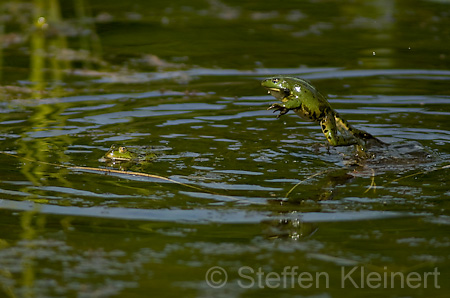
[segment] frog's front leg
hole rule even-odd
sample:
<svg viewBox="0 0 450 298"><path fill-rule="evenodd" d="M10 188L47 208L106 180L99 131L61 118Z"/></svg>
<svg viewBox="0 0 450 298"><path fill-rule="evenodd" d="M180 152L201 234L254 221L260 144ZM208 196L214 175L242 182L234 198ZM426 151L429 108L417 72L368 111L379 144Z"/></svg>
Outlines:
<svg viewBox="0 0 450 298"><path fill-rule="evenodd" d="M323 134L324 134L328 141L332 146L347 146L352 145L359 144L355 138L347 138L342 135L338 135L338 130L336 125L336 121L333 113L329 109L325 114L325 115L320 122Z"/></svg>
<svg viewBox="0 0 450 298"><path fill-rule="evenodd" d="M269 110L274 109L274 113L278 111L280 111L280 112L277 116L277 118L285 114L289 111L289 109L282 105L278 103L274 103L266 110Z"/></svg>

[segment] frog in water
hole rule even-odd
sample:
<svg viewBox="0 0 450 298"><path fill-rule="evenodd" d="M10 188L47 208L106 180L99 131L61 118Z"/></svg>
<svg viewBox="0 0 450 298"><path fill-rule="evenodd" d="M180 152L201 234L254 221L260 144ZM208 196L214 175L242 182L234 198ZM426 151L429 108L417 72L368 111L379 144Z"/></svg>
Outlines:
<svg viewBox="0 0 450 298"><path fill-rule="evenodd" d="M100 161L121 162L126 162L141 163L153 161L157 156L156 154L151 152L139 153L130 150L126 147L122 146L118 147L116 145L112 145L107 153L103 157Z"/></svg>
<svg viewBox="0 0 450 298"><path fill-rule="evenodd" d="M275 103L270 106L268 110L274 109L274 112L280 112L277 118L292 110L304 120L315 121L321 125L322 131L329 143L333 146L343 146L356 145L358 153L362 156L368 157L365 153L367 144L380 146L384 145L384 143L365 131L354 128L335 111L324 96L315 89L309 82L299 78L291 77L280 76L269 78L262 81L261 85L269 91L267 92L282 102L280 103Z"/></svg>

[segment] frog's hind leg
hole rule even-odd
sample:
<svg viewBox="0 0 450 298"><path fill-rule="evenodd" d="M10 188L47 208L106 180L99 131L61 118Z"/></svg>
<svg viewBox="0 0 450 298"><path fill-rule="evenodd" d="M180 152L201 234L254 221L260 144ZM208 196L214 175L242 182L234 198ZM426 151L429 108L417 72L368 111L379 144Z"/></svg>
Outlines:
<svg viewBox="0 0 450 298"><path fill-rule="evenodd" d="M355 128L351 125L344 119L342 118L337 114L335 116L336 126L337 126L339 131L344 132L349 132L353 135L358 134L358 132L359 130Z"/></svg>
<svg viewBox="0 0 450 298"><path fill-rule="evenodd" d="M374 142L378 145L384 145L386 144L366 131L355 128L337 114L335 117L336 124L338 128L339 131L347 131L351 133L356 139L366 141L371 140L370 142L376 141Z"/></svg>
<svg viewBox="0 0 450 298"><path fill-rule="evenodd" d="M369 134L364 131L355 128L349 124L346 120L339 117L339 115L335 115L336 124L338 129L342 133L352 134L352 138L355 142L356 157L363 160L366 159L373 157L367 150L366 146L367 138L372 138L376 140L376 138Z"/></svg>
<svg viewBox="0 0 450 298"><path fill-rule="evenodd" d="M346 146L351 145L358 144L357 140L352 137L348 138L343 135L338 135L338 129L335 117L329 110L325 115L320 122L323 134L324 134L328 141L332 146Z"/></svg>

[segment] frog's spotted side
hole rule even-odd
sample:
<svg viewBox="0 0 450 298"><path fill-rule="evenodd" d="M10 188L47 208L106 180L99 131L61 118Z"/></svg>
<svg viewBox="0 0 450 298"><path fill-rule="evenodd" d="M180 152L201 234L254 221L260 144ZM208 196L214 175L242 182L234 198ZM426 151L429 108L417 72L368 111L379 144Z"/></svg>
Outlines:
<svg viewBox="0 0 450 298"><path fill-rule="evenodd" d="M339 146L358 145L359 150L365 150L365 143L369 140L379 145L385 144L365 131L357 129L350 125L347 121L340 117L338 113L332 109L326 98L321 94L308 82L300 78L278 76L280 77L269 78L262 81L262 86L267 89L269 93L282 102L280 103L274 103L268 109L273 109L280 112L277 118L292 110L303 119L317 122L321 125L322 131L330 144L334 146Z"/></svg>

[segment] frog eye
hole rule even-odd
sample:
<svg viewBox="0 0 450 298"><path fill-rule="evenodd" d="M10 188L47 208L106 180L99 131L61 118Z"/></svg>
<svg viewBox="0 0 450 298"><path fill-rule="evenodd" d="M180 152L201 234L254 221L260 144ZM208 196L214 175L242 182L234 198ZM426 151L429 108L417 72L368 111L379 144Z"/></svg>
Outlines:
<svg viewBox="0 0 450 298"><path fill-rule="evenodd" d="M273 78L272 81L274 83L278 83L279 81L279 79L277 78Z"/></svg>
<svg viewBox="0 0 450 298"><path fill-rule="evenodd" d="M125 147L119 147L119 151L120 153L124 153L127 152L127 148Z"/></svg>

